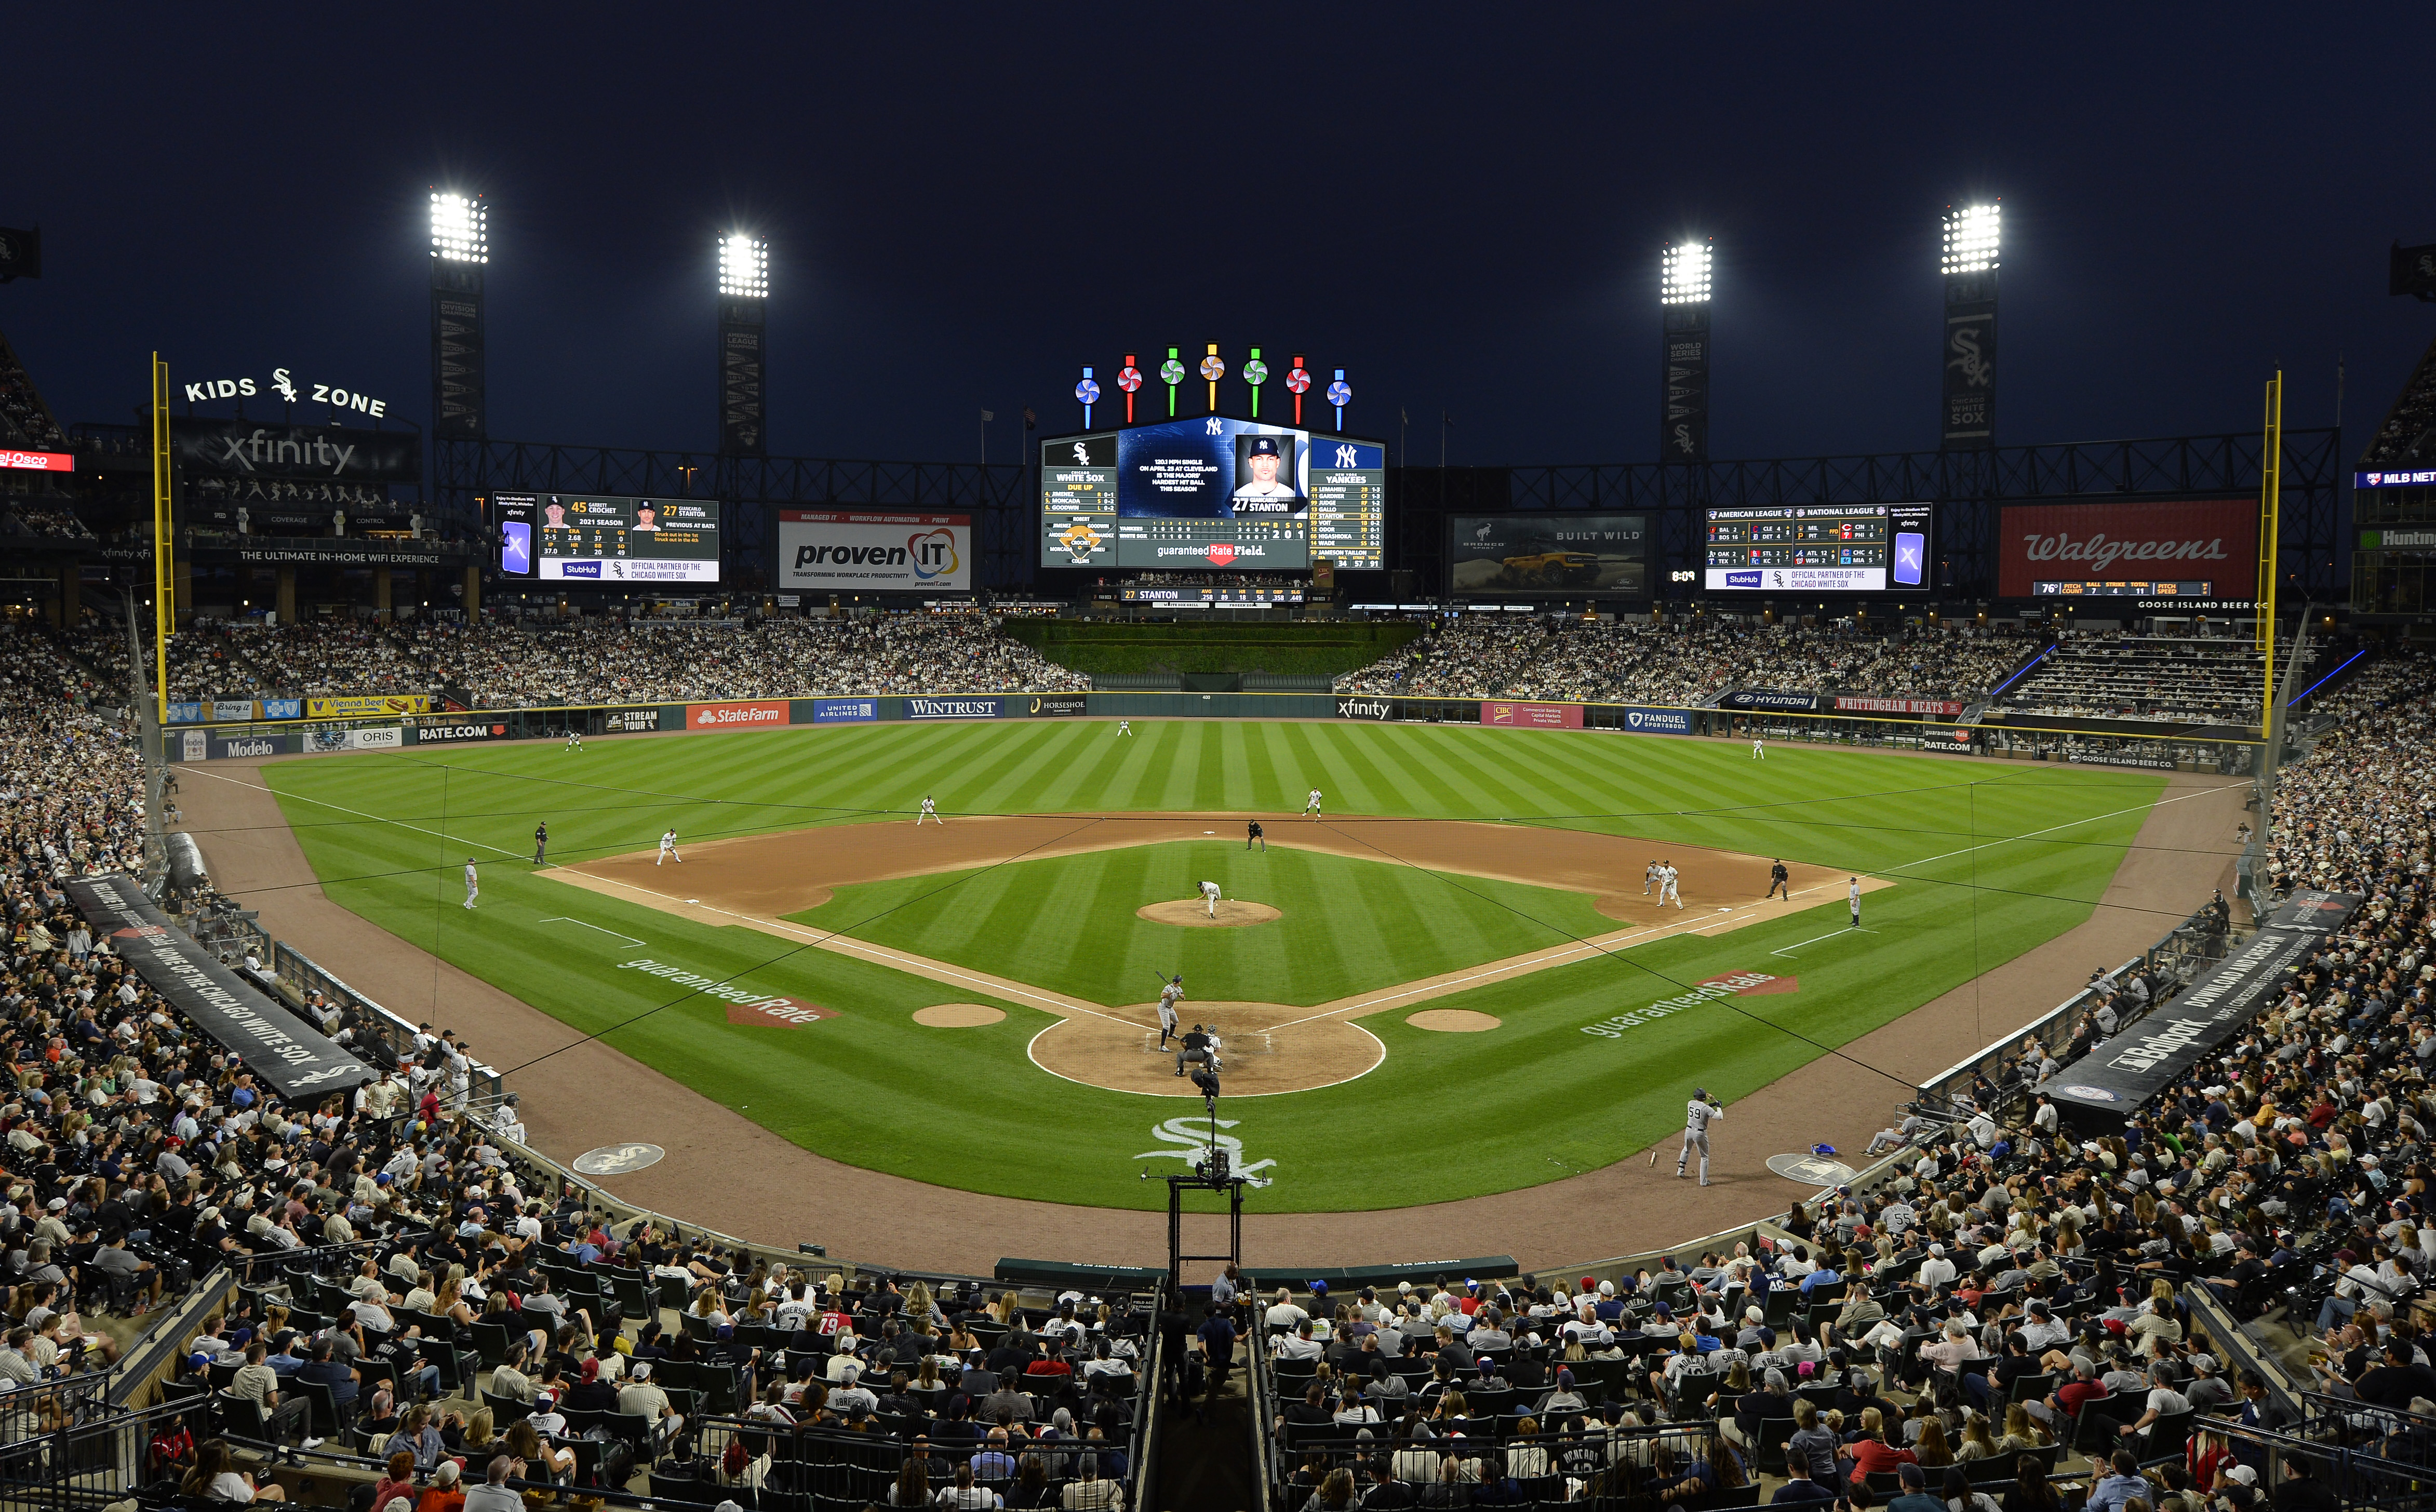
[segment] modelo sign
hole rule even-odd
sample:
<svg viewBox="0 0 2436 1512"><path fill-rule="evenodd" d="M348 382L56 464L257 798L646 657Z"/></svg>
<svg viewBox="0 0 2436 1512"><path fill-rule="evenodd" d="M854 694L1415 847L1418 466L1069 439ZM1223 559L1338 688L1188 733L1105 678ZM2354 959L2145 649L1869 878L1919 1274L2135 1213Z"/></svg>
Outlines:
<svg viewBox="0 0 2436 1512"><path fill-rule="evenodd" d="M781 510L778 527L778 585L792 591L968 591L971 587L973 547L969 514Z"/></svg>
<svg viewBox="0 0 2436 1512"><path fill-rule="evenodd" d="M1481 724L1507 727L1578 729L1584 725L1584 710L1581 704L1488 701L1481 704L1480 721Z"/></svg>
<svg viewBox="0 0 2436 1512"><path fill-rule="evenodd" d="M1999 597L2030 598L2038 578L2093 581L2208 580L2218 596L2243 594L2255 587L2259 503L2253 498L2112 503L2015 505L2000 511Z"/></svg>

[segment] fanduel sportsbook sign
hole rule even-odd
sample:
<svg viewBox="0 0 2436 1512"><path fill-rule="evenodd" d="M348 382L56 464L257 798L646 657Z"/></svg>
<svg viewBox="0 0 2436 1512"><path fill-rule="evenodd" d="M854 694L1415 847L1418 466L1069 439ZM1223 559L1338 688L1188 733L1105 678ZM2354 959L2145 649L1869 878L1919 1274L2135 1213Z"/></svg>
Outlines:
<svg viewBox="0 0 2436 1512"><path fill-rule="evenodd" d="M66 882L71 900L102 938L179 1011L199 1023L213 1039L241 1056L246 1067L286 1098L311 1097L374 1080L372 1069L246 983L173 925L145 897L136 882L121 874Z"/></svg>

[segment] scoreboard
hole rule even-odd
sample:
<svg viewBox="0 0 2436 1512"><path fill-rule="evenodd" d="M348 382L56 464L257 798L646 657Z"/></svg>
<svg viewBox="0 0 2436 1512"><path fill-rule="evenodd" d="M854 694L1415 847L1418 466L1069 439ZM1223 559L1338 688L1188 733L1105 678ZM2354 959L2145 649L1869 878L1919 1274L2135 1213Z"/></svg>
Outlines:
<svg viewBox="0 0 2436 1512"><path fill-rule="evenodd" d="M1041 566L1309 571L1314 557L1332 560L1340 570L1382 570L1385 554L1385 444L1218 415L1045 440L1040 454Z"/></svg>
<svg viewBox="0 0 2436 1512"><path fill-rule="evenodd" d="M1704 586L1711 591L1801 594L1822 592L1925 592L1928 588L1934 506L1929 503L1732 507L1705 511Z"/></svg>
<svg viewBox="0 0 2436 1512"><path fill-rule="evenodd" d="M543 581L656 583L720 582L721 505L718 501L596 495L500 493L491 496L498 533L500 573Z"/></svg>

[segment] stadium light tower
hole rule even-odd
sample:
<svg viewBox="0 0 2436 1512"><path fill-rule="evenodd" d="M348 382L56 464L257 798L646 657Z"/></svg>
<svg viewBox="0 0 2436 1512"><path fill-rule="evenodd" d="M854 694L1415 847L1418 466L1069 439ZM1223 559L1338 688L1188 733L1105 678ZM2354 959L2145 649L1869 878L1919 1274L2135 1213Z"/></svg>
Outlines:
<svg viewBox="0 0 2436 1512"><path fill-rule="evenodd" d="M1663 248L1661 257L1662 347L1662 403L1660 457L1664 461L1694 462L1707 460L1710 401L1711 316L1714 250L1708 240L1688 240Z"/></svg>
<svg viewBox="0 0 2436 1512"><path fill-rule="evenodd" d="M432 439L483 439L487 433L484 275L490 253L487 239L487 205L479 196L435 189L429 195L431 318Z"/></svg>
<svg viewBox="0 0 2436 1512"><path fill-rule="evenodd" d="M1943 216L1940 267L1944 286L1942 355L1942 448L1952 450L1991 449L1993 445L1998 273L2001 258L2001 201L1949 206Z"/></svg>
<svg viewBox="0 0 2436 1512"><path fill-rule="evenodd" d="M739 230L722 239L719 250L718 374L721 455L727 456L758 456L766 454L766 405L765 392L766 304L769 290L767 241Z"/></svg>

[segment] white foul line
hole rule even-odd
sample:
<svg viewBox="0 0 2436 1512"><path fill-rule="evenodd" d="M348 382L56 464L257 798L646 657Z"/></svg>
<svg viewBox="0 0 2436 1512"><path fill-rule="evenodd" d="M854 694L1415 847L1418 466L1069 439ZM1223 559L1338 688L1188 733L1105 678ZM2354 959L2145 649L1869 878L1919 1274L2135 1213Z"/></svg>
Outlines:
<svg viewBox="0 0 2436 1512"><path fill-rule="evenodd" d="M1879 931L1860 928L1856 925L1852 925L1817 937L1771 951L1771 955L1786 955L1806 946L1853 932L1875 934Z"/></svg>
<svg viewBox="0 0 2436 1512"><path fill-rule="evenodd" d="M568 916L551 916L541 919L537 922L568 922L621 939L633 946L641 947L648 942Z"/></svg>
<svg viewBox="0 0 2436 1512"><path fill-rule="evenodd" d="M240 786L251 786L276 798L290 796L378 823L392 825L453 842L457 841L499 854L521 858L523 853L463 837L452 836L443 832L339 805L301 793L283 794L270 787L266 781L251 784L206 770L197 769L195 774L208 776Z"/></svg>

